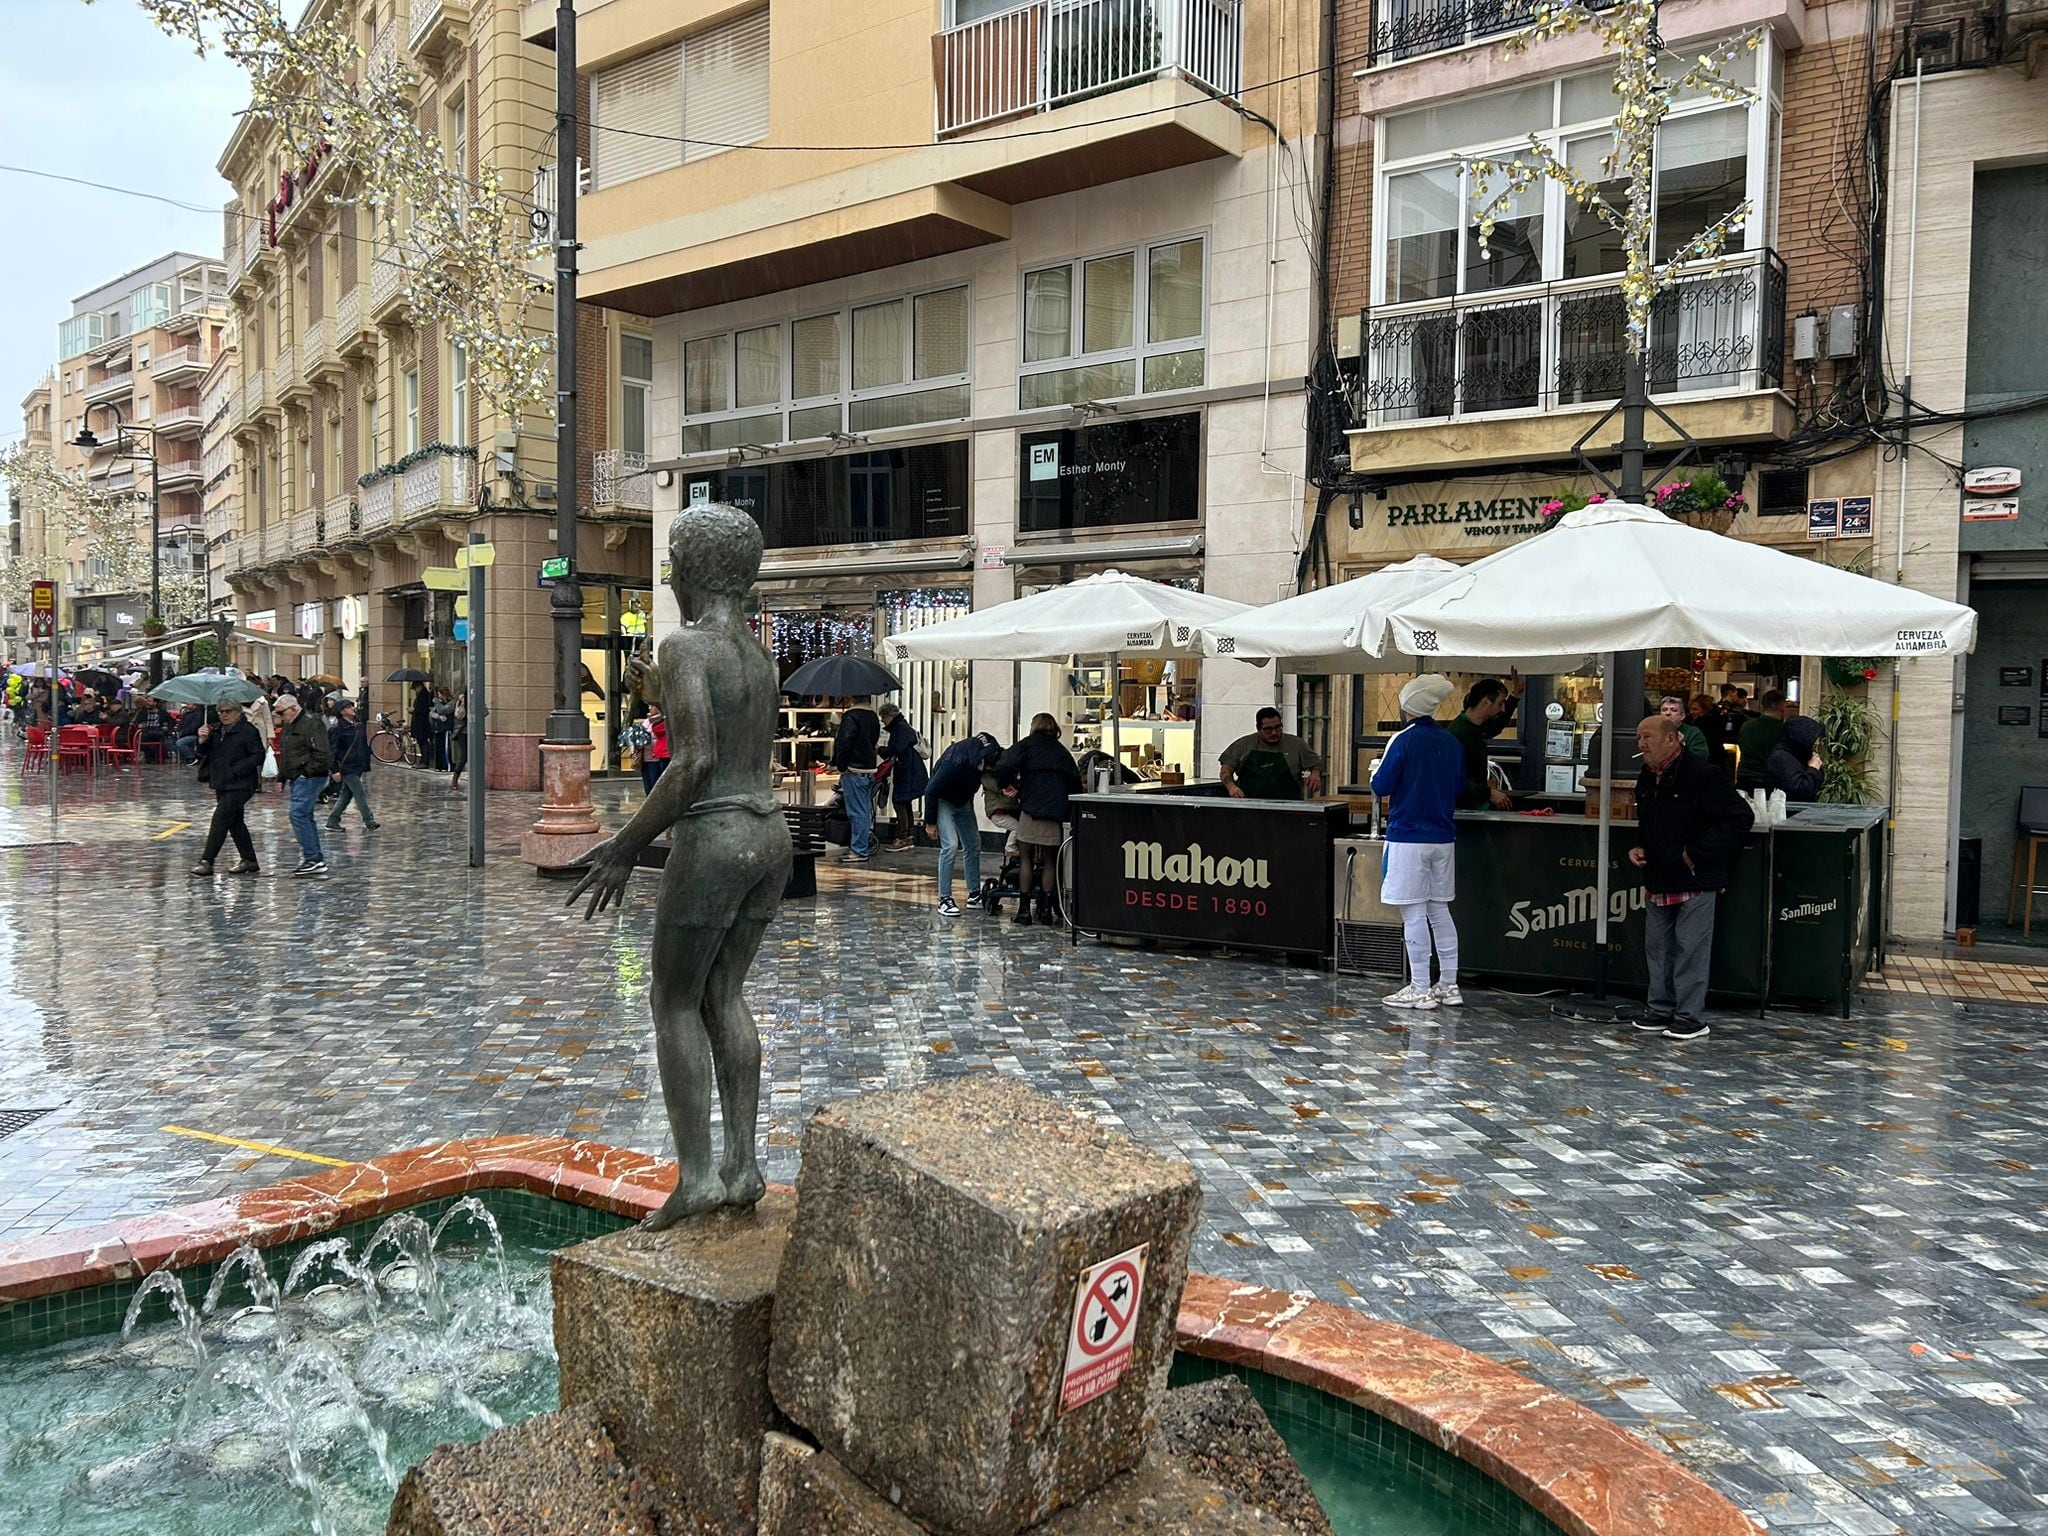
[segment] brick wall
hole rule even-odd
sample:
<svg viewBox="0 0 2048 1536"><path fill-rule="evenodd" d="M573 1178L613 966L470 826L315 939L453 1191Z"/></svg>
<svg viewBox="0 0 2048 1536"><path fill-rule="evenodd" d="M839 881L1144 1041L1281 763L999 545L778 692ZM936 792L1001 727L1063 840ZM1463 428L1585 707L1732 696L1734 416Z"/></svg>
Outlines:
<svg viewBox="0 0 2048 1536"><path fill-rule="evenodd" d="M609 418L609 339L603 309L595 305L578 304L578 354L576 374L578 416L577 425L579 473L586 477L580 493L585 506L589 501L590 454L610 445Z"/></svg>
<svg viewBox="0 0 2048 1536"><path fill-rule="evenodd" d="M426 325L417 330L417 362L420 384L422 442L445 441L448 436L441 412L441 334L438 325Z"/></svg>
<svg viewBox="0 0 2048 1536"><path fill-rule="evenodd" d="M307 266L307 313L301 319L301 325L309 325L323 318L325 295L324 287L326 242L324 232L316 231L309 236Z"/></svg>
<svg viewBox="0 0 2048 1536"><path fill-rule="evenodd" d="M354 206L346 206L339 210L338 227L340 235L338 255L338 288L344 294L360 283L359 270L367 266L359 250L359 210Z"/></svg>

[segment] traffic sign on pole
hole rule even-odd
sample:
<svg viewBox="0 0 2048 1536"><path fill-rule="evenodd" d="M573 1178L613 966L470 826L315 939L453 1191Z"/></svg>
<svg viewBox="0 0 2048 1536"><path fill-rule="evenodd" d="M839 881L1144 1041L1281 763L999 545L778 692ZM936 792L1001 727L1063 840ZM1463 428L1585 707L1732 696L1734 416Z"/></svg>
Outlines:
<svg viewBox="0 0 2048 1536"><path fill-rule="evenodd" d="M48 640L54 637L56 602L56 582L49 580L39 580L31 583L31 639L36 640Z"/></svg>

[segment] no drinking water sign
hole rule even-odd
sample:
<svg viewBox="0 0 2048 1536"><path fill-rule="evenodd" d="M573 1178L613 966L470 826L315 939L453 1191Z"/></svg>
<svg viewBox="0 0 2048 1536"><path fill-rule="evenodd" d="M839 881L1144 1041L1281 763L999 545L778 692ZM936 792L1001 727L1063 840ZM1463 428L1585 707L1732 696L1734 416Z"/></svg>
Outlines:
<svg viewBox="0 0 2048 1536"><path fill-rule="evenodd" d="M1142 1301L1147 1243L1084 1269L1077 1282L1075 1306L1070 1326L1061 1397L1061 1412L1072 1410L1115 1388L1131 1361L1137 1334L1137 1320Z"/></svg>

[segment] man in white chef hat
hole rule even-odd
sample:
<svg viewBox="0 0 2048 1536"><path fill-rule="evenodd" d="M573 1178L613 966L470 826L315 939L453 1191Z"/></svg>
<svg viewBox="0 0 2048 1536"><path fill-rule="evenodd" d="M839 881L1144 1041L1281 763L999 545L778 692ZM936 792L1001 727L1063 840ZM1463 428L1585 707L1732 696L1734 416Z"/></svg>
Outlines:
<svg viewBox="0 0 2048 1536"><path fill-rule="evenodd" d="M1404 728L1392 739L1371 785L1375 794L1389 798L1382 899L1402 909L1409 983L1384 1000L1388 1007L1429 1010L1463 1003L1458 984L1458 939L1448 906L1455 894L1455 804L1464 780L1464 753L1458 741L1434 717L1455 691L1450 681L1437 673L1413 678L1399 693ZM1437 980L1431 978L1432 948L1437 961Z"/></svg>

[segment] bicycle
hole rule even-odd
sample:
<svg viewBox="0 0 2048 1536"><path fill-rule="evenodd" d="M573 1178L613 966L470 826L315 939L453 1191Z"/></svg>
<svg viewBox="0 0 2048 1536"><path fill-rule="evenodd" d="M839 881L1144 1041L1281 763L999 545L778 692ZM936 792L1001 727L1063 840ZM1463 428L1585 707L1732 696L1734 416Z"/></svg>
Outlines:
<svg viewBox="0 0 2048 1536"><path fill-rule="evenodd" d="M370 737L370 753L376 762L387 765L403 762L407 766L417 768L421 763L421 754L419 745L409 732L398 729L387 712L379 712L376 718L377 728Z"/></svg>

